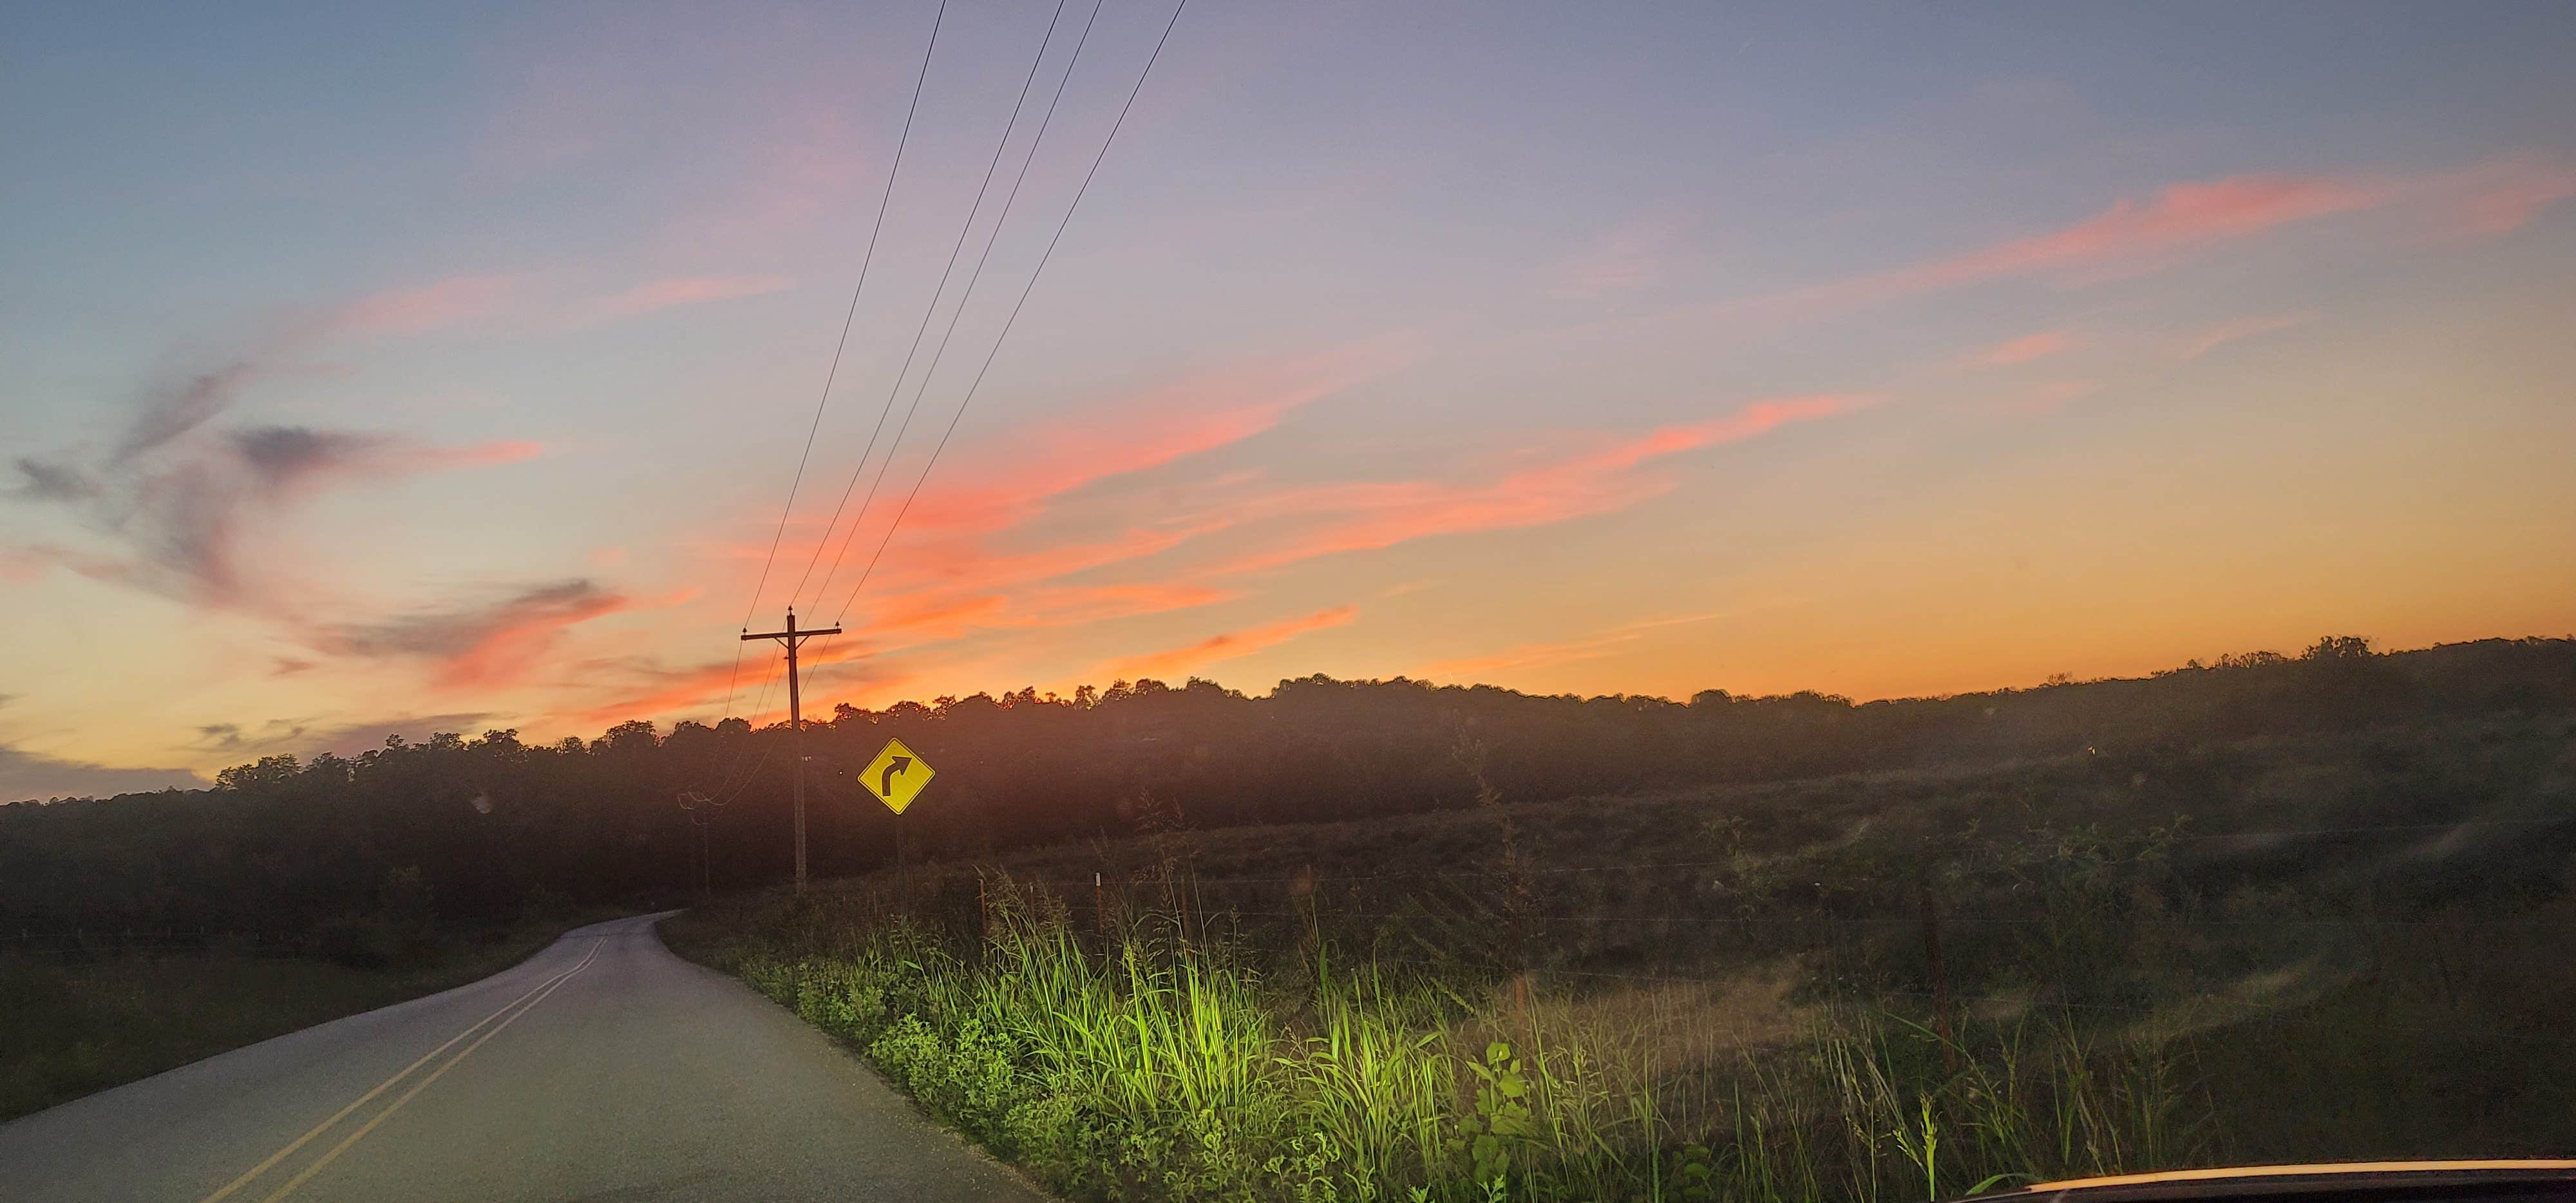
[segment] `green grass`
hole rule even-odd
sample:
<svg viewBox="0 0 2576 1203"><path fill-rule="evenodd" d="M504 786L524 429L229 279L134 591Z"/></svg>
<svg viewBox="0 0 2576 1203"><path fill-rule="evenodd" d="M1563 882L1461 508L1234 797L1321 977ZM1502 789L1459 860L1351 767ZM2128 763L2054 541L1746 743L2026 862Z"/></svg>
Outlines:
<svg viewBox="0 0 2576 1203"><path fill-rule="evenodd" d="M2028 1015L1951 1043L1958 1065L1944 1070L1941 1038L1899 1015L1855 1005L1811 1009L1789 1040L1734 1046L1691 1071L1724 1080L1723 1106L1691 1102L1654 1037L1587 1020L1577 998L1465 1000L1454 983L1364 960L1344 972L1318 954L1293 981L1266 974L1224 941L1184 947L1174 925L1149 912L1131 916L1106 948L1090 947L1040 900L992 908L992 936L963 950L901 923L838 939L834 952L797 954L771 940L725 936L740 921L780 929L816 907L770 899L768 916L720 913L672 921L670 937L854 1045L933 1113L1073 1198L1361 1200L1609 1199L1919 1200L1991 1185L2192 1159L2207 1142L2184 1118L2191 1083L2174 1050ZM1020 898L997 881L990 898Z"/></svg>
<svg viewBox="0 0 2576 1203"><path fill-rule="evenodd" d="M911 916L897 919L881 879L739 898L669 921L665 937L851 1043L929 1111L1074 1199L1758 1200L1767 1203L1911 1203L2014 1182L2227 1162L2564 1153L2576 1148L2576 1043L2561 1021L2576 1001L2576 851L2559 819L2576 811L2576 727L2562 716L2481 720L2351 736L2096 755L1968 773L1886 774L1681 795L1595 800L1320 827L1168 835L914 870ZM2206 840L2202 832L2341 832Z"/></svg>
<svg viewBox="0 0 2576 1203"><path fill-rule="evenodd" d="M610 914L590 918L524 922L506 929L442 938L388 966L362 969L311 956L269 955L239 947L157 952L102 952L85 956L0 953L0 1121L308 1026L464 984L512 966L550 944L566 929Z"/></svg>

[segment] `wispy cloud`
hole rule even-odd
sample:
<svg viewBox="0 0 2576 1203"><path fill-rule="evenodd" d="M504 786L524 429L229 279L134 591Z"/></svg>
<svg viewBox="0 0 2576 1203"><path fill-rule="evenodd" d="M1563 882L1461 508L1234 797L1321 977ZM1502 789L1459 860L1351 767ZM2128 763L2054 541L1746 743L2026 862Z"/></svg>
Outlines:
<svg viewBox="0 0 2576 1203"><path fill-rule="evenodd" d="M336 655L372 658L411 658L429 662L434 668L432 683L441 688L485 687L515 681L537 663L564 631L585 621L631 607L630 599L582 578L522 590L492 602L423 610L381 621L330 628L317 641L318 649Z"/></svg>
<svg viewBox="0 0 2576 1203"><path fill-rule="evenodd" d="M673 308L724 301L782 291L793 286L793 278L773 273L652 278L607 292L582 294L535 272L454 277L372 294L342 305L322 318L318 328L323 334L386 337L416 336L484 324L517 330L576 330L605 325Z"/></svg>
<svg viewBox="0 0 2576 1203"><path fill-rule="evenodd" d="M905 520L909 528L990 531L1027 519L1049 501L1103 480L1136 473L1248 439L1274 428L1287 414L1394 368L1408 356L1399 340L1379 340L1295 358L1252 361L1202 373L1157 389L1079 406L1079 416L1023 432L979 456L980 469L972 480L927 490Z"/></svg>
<svg viewBox="0 0 2576 1203"><path fill-rule="evenodd" d="M2265 334L2297 327L2313 320L2317 315L2311 312L2247 317L2224 323L2193 336L2183 346L2181 357L2186 360L2195 360L2225 345Z"/></svg>
<svg viewBox="0 0 2576 1203"><path fill-rule="evenodd" d="M579 326L606 324L670 308L741 298L783 291L793 286L793 278L774 274L682 277L646 281L620 291L573 304L565 317L568 324Z"/></svg>
<svg viewBox="0 0 2576 1203"><path fill-rule="evenodd" d="M2019 365L2064 352L2072 348L2076 342L2072 335L2063 331L2048 331L2016 338L1973 352L1959 360L1957 366L1964 368L1989 368Z"/></svg>
<svg viewBox="0 0 2576 1203"><path fill-rule="evenodd" d="M617 692L609 701L594 703L571 714L571 720L589 725L706 713L720 707L729 690L749 701L745 686L757 686L766 675L765 660L747 653L741 660L727 659L674 667L643 663L585 665L585 675L604 672Z"/></svg>
<svg viewBox="0 0 2576 1203"><path fill-rule="evenodd" d="M2480 163L2441 180L2437 187L2450 194L2453 231L2466 235L2491 237L2514 233L2551 207L2576 195L2576 165L2548 155L2526 153L2502 156Z"/></svg>
<svg viewBox="0 0 2576 1203"><path fill-rule="evenodd" d="M1685 225L1676 214L1663 213L1633 220L1599 237L1553 266L1547 274L1545 292L1562 299L1591 300L1644 288L1655 282Z"/></svg>
<svg viewBox="0 0 2576 1203"><path fill-rule="evenodd" d="M366 335L410 336L418 335L498 316L525 302L535 280L526 274L452 277L417 286L375 293L345 304L324 322L332 331Z"/></svg>
<svg viewBox="0 0 2576 1203"><path fill-rule="evenodd" d="M2108 208L2073 223L1897 269L1721 304L1713 310L1721 315L1818 313L1994 280L2036 276L2081 283L2161 269L2227 244L2331 216L2392 207L2439 214L2435 222L2463 235L2494 236L2509 233L2576 193L2576 168L2553 155L2524 153L2497 157L2459 170L2409 176L2255 173L2167 185L2149 195L2117 199Z"/></svg>
<svg viewBox="0 0 2576 1203"><path fill-rule="evenodd" d="M330 482L359 482L446 468L510 462L539 454L538 444L512 441L456 447L429 445L398 435L275 425L245 426L208 434L204 427L233 404L259 371L247 358L148 393L105 460L84 466L68 458L22 457L15 463L21 479L10 498L67 506L127 553L122 559L44 549L43 556L97 579L119 582L202 604L273 612L281 608L278 593L245 563L274 519Z"/></svg>
<svg viewBox="0 0 2576 1203"><path fill-rule="evenodd" d="M1242 572L1266 569L1341 552L1378 549L1434 535L1540 526L1621 509L1669 490L1671 481L1632 474L1643 463L1690 451L1747 441L1787 425L1848 413L1882 399L1866 394L1822 394L1758 400L1717 419L1666 427L1598 450L1508 474L1487 485L1455 485L1429 481L1328 487L1275 498L1268 504L1282 514L1341 513L1274 546L1236 559L1220 571Z"/></svg>
<svg viewBox="0 0 2576 1203"><path fill-rule="evenodd" d="M1163 678L1177 676L1203 665L1246 656L1287 641L1307 632L1349 624L1356 616L1356 608L1346 605L1256 628L1220 634L1176 648L1102 664L1097 671L1099 675L1115 678Z"/></svg>
<svg viewBox="0 0 2576 1203"><path fill-rule="evenodd" d="M1889 270L1700 307L1689 312L1693 320L1814 317L1909 296L1997 280L2039 276L2073 284L2163 268L2218 246L2313 219L2377 207L2407 192L2391 182L2320 176L2262 174L2170 185L2145 198L2123 198L2090 217L2053 229L2008 239L1978 249Z"/></svg>
<svg viewBox="0 0 2576 1203"><path fill-rule="evenodd" d="M237 723L227 722L200 725L196 730L198 736L187 745L188 750L203 753L217 753L229 756L250 756L284 748L301 748L308 729L307 724L289 719L271 719L248 729Z"/></svg>
<svg viewBox="0 0 2576 1203"><path fill-rule="evenodd" d="M89 472L75 465L23 456L14 461L22 479L18 486L7 491L8 496L22 500L63 503L78 503L98 497L104 490L104 485Z"/></svg>
<svg viewBox="0 0 2576 1203"><path fill-rule="evenodd" d="M1894 273L1878 281L1893 291L1910 291L2020 274L2095 268L2216 245L2298 222L2383 204L2392 195L2387 186L2322 176L2269 174L2233 176L2212 181L2169 185L2147 200L2122 199L2097 215L2056 230L2015 239Z"/></svg>

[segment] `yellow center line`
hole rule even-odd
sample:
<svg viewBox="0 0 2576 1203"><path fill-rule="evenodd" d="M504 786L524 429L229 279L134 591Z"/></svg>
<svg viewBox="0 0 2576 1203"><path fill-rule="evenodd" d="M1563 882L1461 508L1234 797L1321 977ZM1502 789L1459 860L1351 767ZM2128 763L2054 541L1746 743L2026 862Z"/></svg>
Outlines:
<svg viewBox="0 0 2576 1203"><path fill-rule="evenodd" d="M396 1100L262 1200L262 1203L276 1203L297 1189L481 1046L543 1002L545 998L589 964L606 940L603 936L578 966L550 982L527 1005L497 1024L401 1095Z"/></svg>
<svg viewBox="0 0 2576 1203"><path fill-rule="evenodd" d="M579 966L541 982L450 1038L243 1173L231 1182L202 1199L198 1203L216 1203L234 1194L269 1169L485 1025L579 970ZM590 955L596 955L596 943ZM581 964L588 964L587 956Z"/></svg>

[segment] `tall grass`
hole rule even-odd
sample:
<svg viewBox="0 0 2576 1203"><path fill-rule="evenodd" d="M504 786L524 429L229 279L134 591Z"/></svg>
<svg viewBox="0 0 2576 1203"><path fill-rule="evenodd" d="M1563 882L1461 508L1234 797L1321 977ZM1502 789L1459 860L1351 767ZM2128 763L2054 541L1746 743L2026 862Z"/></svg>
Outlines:
<svg viewBox="0 0 2576 1203"><path fill-rule="evenodd" d="M1222 922L1146 909L1123 914L1105 936L1079 931L1049 898L993 878L980 936L945 938L911 922L834 923L825 904L777 899L673 929L675 938L857 1047L932 1112L1065 1194L1084 1199L1265 1200L1756 1200L1768 1203L1912 1203L1999 1184L2192 1160L2204 1131L2186 1119L2193 1073L2179 1045L2097 1031L2064 1013L1969 1025L1947 1036L1907 1016L1849 1002L1810 1009L1790 1039L1675 1051L1665 1037L1594 1017L1565 995L1467 985L1405 962L1342 954L1320 938L1285 959L1227 935Z"/></svg>

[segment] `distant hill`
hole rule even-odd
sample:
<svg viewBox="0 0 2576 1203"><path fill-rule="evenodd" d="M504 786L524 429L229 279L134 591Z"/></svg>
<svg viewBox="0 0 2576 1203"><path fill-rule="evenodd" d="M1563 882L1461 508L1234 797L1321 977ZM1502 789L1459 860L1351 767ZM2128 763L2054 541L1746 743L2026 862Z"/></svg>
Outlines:
<svg viewBox="0 0 2576 1203"><path fill-rule="evenodd" d="M922 857L957 857L1154 832L1342 821L1475 808L1484 793L1511 804L1760 785L1868 773L1943 773L2032 762L2185 763L2199 750L2264 738L2442 727L2480 717L2576 713L2576 639L2491 640L2379 655L2357 638L2325 638L2297 656L2257 653L2134 679L2063 683L1950 697L1860 703L1812 693L1754 699L1712 690L1689 699L1536 697L1498 688L1304 677L1252 698L1197 679L1175 688L1147 680L1057 699L1031 691L840 711L808 729L813 870L822 877L864 873L891 860L893 819L851 780L887 737L899 735L938 770L937 782L904 823ZM673 797L690 789L729 803L708 832L712 880L721 887L778 881L790 870L787 731L723 725L622 723L595 740L529 746L507 731L399 742L353 757L273 757L224 771L213 789L0 808L0 929L295 931L387 908L395 879L425 887L442 920L479 922L515 914L533 901L605 902L684 887L694 876L695 834Z"/></svg>

